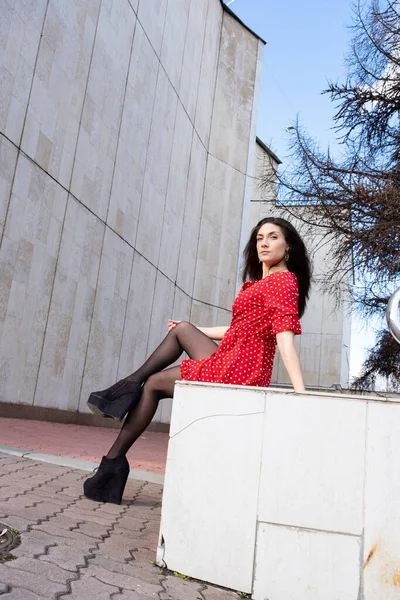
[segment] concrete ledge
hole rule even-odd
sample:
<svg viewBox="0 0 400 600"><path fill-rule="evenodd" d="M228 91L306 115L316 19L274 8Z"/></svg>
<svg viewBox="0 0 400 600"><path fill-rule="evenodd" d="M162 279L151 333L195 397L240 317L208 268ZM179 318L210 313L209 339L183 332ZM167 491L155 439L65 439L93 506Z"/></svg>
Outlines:
<svg viewBox="0 0 400 600"><path fill-rule="evenodd" d="M400 401L350 395L314 392L298 394L293 391L183 382L177 382L172 414L157 563L189 576L248 593L256 600L359 600L363 597L373 600L394 600L398 598L400 581L400 519L398 505L400 494Z"/></svg>
<svg viewBox="0 0 400 600"><path fill-rule="evenodd" d="M0 418L15 418L29 420L33 420L89 426L116 429L120 429L121 423L109 418L103 418L91 413L82 413L75 411L68 411L64 410L31 405L4 402L0 402ZM170 424L158 422L152 422L147 430L159 433L168 433Z"/></svg>
<svg viewBox="0 0 400 600"><path fill-rule="evenodd" d="M0 445L0 453L7 454L42 462L68 467L72 469L78 469L90 472L98 467L98 463L77 459L49 454L39 453L27 450ZM164 475L156 473L134 469L130 470L129 479L144 481L160 484L164 484Z"/></svg>

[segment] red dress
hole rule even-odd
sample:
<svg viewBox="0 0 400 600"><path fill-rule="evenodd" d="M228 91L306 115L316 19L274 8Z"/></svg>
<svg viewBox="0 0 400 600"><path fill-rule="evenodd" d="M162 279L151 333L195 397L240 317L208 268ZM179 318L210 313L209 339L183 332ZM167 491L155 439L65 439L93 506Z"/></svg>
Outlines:
<svg viewBox="0 0 400 600"><path fill-rule="evenodd" d="M301 327L298 315L298 285L296 275L288 270L272 274L261 280L244 283L232 307L232 321L215 353L208 358L197 360L184 360L181 365L181 375L183 380L267 387L270 383L276 346L276 333L291 329L295 334L301 334Z"/></svg>

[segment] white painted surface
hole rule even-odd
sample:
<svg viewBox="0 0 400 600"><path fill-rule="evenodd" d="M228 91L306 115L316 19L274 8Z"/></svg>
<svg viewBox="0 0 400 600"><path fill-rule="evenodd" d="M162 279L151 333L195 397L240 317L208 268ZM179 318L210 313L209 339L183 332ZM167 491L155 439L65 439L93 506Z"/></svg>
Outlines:
<svg viewBox="0 0 400 600"><path fill-rule="evenodd" d="M252 584L253 558L256 530L257 496L264 413L264 393L245 389L232 391L228 386L221 387L179 384L175 393L163 501L163 511L161 531L165 541L165 552L164 559L169 568L211 582L249 592ZM214 410L217 401L218 411Z"/></svg>
<svg viewBox="0 0 400 600"><path fill-rule="evenodd" d="M301 530L261 523L258 528L254 582L252 598L256 600L323 600L358 600L360 583L360 542L356 537L321 532Z"/></svg>
<svg viewBox="0 0 400 600"><path fill-rule="evenodd" d="M400 487L399 467L400 445L400 405L379 403L368 406L367 459L365 505L365 526L364 563L368 562L364 569L364 600L397 600L400 596L400 518L399 509Z"/></svg>
<svg viewBox="0 0 400 600"><path fill-rule="evenodd" d="M178 382L173 406L160 536L164 552L163 559L168 567L181 573L241 591L252 592L255 600L392 600L399 599L400 523L398 512L398 500L400 493L400 472L398 468L400 419L400 401L381 402L368 397L311 392L302 394L273 389L184 382Z"/></svg>
<svg viewBox="0 0 400 600"><path fill-rule="evenodd" d="M318 396L310 397L306 395L274 393L267 392L262 471L260 482L259 509L258 518L262 521L361 535L363 526L362 513L364 470L366 403L353 400L341 400Z"/></svg>

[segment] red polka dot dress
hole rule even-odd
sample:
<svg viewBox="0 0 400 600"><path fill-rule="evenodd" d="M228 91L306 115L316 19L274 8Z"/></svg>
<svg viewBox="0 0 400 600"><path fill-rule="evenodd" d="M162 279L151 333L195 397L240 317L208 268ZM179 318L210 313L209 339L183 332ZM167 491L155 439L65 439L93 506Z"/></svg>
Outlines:
<svg viewBox="0 0 400 600"><path fill-rule="evenodd" d="M270 275L258 281L245 282L233 304L231 323L215 353L208 358L197 360L184 360L181 365L181 375L183 380L267 387L270 383L276 346L276 333L291 329L296 335L302 333L298 313L298 285L296 275L288 271L282 271Z"/></svg>

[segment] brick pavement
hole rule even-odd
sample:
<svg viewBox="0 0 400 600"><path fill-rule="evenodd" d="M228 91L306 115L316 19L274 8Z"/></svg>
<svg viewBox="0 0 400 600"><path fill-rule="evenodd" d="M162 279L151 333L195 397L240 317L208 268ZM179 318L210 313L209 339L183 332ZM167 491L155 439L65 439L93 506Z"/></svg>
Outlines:
<svg viewBox="0 0 400 600"><path fill-rule="evenodd" d="M161 506L162 485L129 479L121 506L89 501L82 496L82 482L89 475L82 471L0 453L0 521L21 531L21 545L12 551L13 559L0 564L0 595L3 600L56 600L63 598L70 600L149 600L218 600L239 599L236 593L199 582L184 580L153 565L158 536Z"/></svg>

